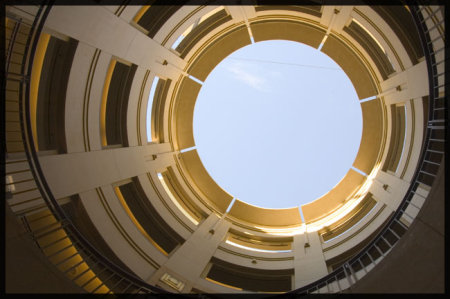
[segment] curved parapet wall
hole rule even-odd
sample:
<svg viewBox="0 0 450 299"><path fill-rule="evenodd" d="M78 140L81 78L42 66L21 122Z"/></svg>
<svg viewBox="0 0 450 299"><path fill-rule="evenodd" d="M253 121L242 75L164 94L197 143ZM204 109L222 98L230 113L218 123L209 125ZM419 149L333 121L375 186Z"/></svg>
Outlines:
<svg viewBox="0 0 450 299"><path fill-rule="evenodd" d="M248 6L194 6L170 7L160 14L162 7L104 6L7 7L6 163L7 203L26 226L47 258L70 279L90 293L152 292L211 293L272 292L339 292L351 287L386 256L409 228L433 187L434 176L442 166L445 118L444 62L442 12L437 6L381 8L342 6L287 7ZM295 40L320 49L341 65L351 80L361 100L364 126L360 150L353 165L359 172L353 170L325 196L303 207L305 222L301 219L298 209L273 210L254 207L237 200L228 212L233 197L222 190L207 173L196 153L192 133L193 108L202 83L217 64L233 51L251 43L255 41L275 39ZM152 141L147 143L146 108L152 110ZM422 42L432 46L424 49L423 58L417 48L417 34ZM147 102L155 79L160 79L158 92ZM400 14L408 31L392 17ZM418 31L411 32L410 24L421 24ZM184 37L185 42L176 46L177 37Z"/></svg>

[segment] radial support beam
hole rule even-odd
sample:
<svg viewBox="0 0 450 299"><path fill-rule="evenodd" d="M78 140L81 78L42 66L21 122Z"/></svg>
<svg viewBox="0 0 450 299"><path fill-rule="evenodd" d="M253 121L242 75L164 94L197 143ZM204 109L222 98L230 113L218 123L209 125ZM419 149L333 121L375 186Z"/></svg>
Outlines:
<svg viewBox="0 0 450 299"><path fill-rule="evenodd" d="M55 155L43 156L39 158L42 169L46 175L46 179L55 198L61 198L126 179L161 168L166 167L172 163L173 159L173 155L170 151L170 144L151 144L143 146L108 149L104 150L60 155Z"/></svg>
<svg viewBox="0 0 450 299"><path fill-rule="evenodd" d="M341 33L342 30L347 23L351 15L352 9L353 11L353 6L350 5L346 6L332 6L324 5L322 15L320 22L323 25L327 26L328 28L327 34L332 30L337 33Z"/></svg>
<svg viewBox="0 0 450 299"><path fill-rule="evenodd" d="M320 238L317 231L296 235L294 237L293 247L294 257L294 266L295 276L294 287L299 288L308 284L328 274L325 258L323 254Z"/></svg>
<svg viewBox="0 0 450 299"><path fill-rule="evenodd" d="M216 214L212 213L183 244L168 260L157 272L148 279L148 283L154 284L165 285L158 280L164 281L164 274L168 274L181 282L184 286L180 291L184 293L189 291L198 279L202 279L201 276L217 248L219 244L224 238L231 224L219 218ZM174 291L169 288L168 290Z"/></svg>
<svg viewBox="0 0 450 299"><path fill-rule="evenodd" d="M185 62L174 53L162 46L157 42L153 40L124 20L118 17L104 7L100 6L55 6L51 10L46 21L46 28L47 28L71 37L98 49L120 58L151 70L164 77L175 79L180 75L180 70L185 68Z"/></svg>
<svg viewBox="0 0 450 299"><path fill-rule="evenodd" d="M401 103L403 103L412 99L419 98L428 95L429 91L427 66L425 61L423 61L402 72L398 73L381 83L382 88L385 101L387 105Z"/></svg>
<svg viewBox="0 0 450 299"><path fill-rule="evenodd" d="M252 6L226 6L227 9L235 22L239 22L241 21L245 22L250 38L253 39L253 34L252 34L249 22L249 19L255 18L256 16L256 12L254 7Z"/></svg>
<svg viewBox="0 0 450 299"><path fill-rule="evenodd" d="M229 12L235 22L239 22L241 21L248 22L248 19L252 19L252 18L256 17L255 7L251 6L247 6L231 5L230 6L226 6L226 8Z"/></svg>
<svg viewBox="0 0 450 299"><path fill-rule="evenodd" d="M369 192L373 193L373 198L378 202L385 204L392 211L396 211L400 203L409 187L409 183L387 172L379 171L371 186Z"/></svg>

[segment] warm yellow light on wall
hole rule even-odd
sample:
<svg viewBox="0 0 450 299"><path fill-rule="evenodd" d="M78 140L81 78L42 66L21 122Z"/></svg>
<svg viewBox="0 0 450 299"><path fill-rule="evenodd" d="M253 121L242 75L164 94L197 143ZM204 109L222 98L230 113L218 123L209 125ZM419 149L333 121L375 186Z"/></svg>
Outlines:
<svg viewBox="0 0 450 299"><path fill-rule="evenodd" d="M366 33L372 37L372 38L384 53L386 54L386 52L384 48L372 33L363 25L358 21L356 19L352 19L352 21L359 25Z"/></svg>
<svg viewBox="0 0 450 299"><path fill-rule="evenodd" d="M172 193L170 189L167 185L165 181L163 176L159 173L158 172L158 177L161 183L167 194L171 200L182 213L192 222L196 225L200 224L199 223L198 221L191 216L189 212L188 212L180 205L175 197Z"/></svg>
<svg viewBox="0 0 450 299"><path fill-rule="evenodd" d="M236 247L252 251L268 253L275 253L286 252L290 252L293 250L278 250L276 249L272 250L268 250L262 249L246 246L233 242L228 239L224 242L226 243Z"/></svg>
<svg viewBox="0 0 450 299"><path fill-rule="evenodd" d="M216 284L229 288L231 288L237 290L242 290L244 289L233 286L223 283L216 281L207 277L204 279L206 280Z"/></svg>
<svg viewBox="0 0 450 299"><path fill-rule="evenodd" d="M315 222L307 226L307 232L311 232L320 230L325 227L331 225L344 217L349 213L362 201L369 191L374 179L378 172L381 167L381 163L377 163L374 167L361 187L344 205L335 212L326 217Z"/></svg>
<svg viewBox="0 0 450 299"><path fill-rule="evenodd" d="M106 108L109 88L110 86L112 75L114 71L116 63L116 59L112 59L109 66L106 76L104 85L103 89L101 105L100 114L100 126L101 142L102 146L107 146L106 127Z"/></svg>
<svg viewBox="0 0 450 299"><path fill-rule="evenodd" d="M34 144L36 151L39 150L38 146L37 125L36 120L37 106L39 86L42 69L49 41L51 36L46 33L41 33L37 46L33 62L33 66L31 75L30 88L30 119Z"/></svg>
<svg viewBox="0 0 450 299"><path fill-rule="evenodd" d="M369 191L374 179L378 172L381 167L381 163L377 163L374 167L370 174L369 174L361 187L356 193L351 196L342 207L338 208L335 212L321 219L307 225L304 223L298 227L278 228L273 228L258 226L254 226L264 232L268 234L280 236L293 236L295 235L318 231L327 226L329 226L346 216L349 213L362 201Z"/></svg>
<svg viewBox="0 0 450 299"><path fill-rule="evenodd" d="M147 233L134 216L127 204L118 186L113 188L119 201L123 207L125 211L130 218L131 220L142 234L161 252L168 257L168 253L153 240Z"/></svg>
<svg viewBox="0 0 450 299"><path fill-rule="evenodd" d="M138 12L133 19L133 22L137 23L142 17L150 7L150 5L145 5L147 6L143 6Z"/></svg>

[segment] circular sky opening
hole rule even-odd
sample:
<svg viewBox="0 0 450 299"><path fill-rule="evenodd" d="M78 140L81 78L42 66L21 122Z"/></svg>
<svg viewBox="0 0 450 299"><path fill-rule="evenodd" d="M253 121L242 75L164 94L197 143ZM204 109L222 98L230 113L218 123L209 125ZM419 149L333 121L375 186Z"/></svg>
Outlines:
<svg viewBox="0 0 450 299"><path fill-rule="evenodd" d="M234 197L249 204L265 208L288 208L304 205L324 195L340 182L352 166L359 148L362 134L362 114L360 104L352 83L340 67L330 58L318 50L303 44L290 41L275 40L254 43L236 51L223 60L210 74L202 86L194 110L194 137L197 151L205 168L218 185Z"/></svg>

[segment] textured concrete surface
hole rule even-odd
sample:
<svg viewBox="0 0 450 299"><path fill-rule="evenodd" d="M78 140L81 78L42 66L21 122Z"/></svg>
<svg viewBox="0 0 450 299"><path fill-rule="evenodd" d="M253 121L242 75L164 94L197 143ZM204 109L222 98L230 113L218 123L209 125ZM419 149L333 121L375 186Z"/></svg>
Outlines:
<svg viewBox="0 0 450 299"><path fill-rule="evenodd" d="M445 292L446 281L445 280L445 206L444 202L445 196L445 172L442 166L434 183L433 189L418 215L408 231L393 249L379 264L348 291L350 293L441 293Z"/></svg>
<svg viewBox="0 0 450 299"><path fill-rule="evenodd" d="M68 293L84 293L84 291L67 278L53 265L46 259L33 242L7 204L5 204L5 293Z"/></svg>
<svg viewBox="0 0 450 299"><path fill-rule="evenodd" d="M445 241L445 208L444 204L445 194L445 180L443 168L441 169L429 198L408 231L387 257L382 260L375 268L348 290L349 293L443 293L445 289L445 253L444 249ZM6 203L5 213L5 293L82 293L83 291L59 272L39 251L9 208Z"/></svg>

